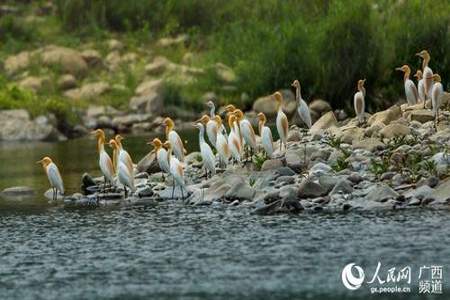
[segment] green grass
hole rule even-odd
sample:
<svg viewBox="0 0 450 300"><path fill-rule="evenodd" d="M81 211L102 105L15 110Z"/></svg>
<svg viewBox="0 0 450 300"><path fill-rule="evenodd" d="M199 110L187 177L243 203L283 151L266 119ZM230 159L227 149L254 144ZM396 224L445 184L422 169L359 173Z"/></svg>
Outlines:
<svg viewBox="0 0 450 300"><path fill-rule="evenodd" d="M394 68L408 63L414 70L420 66L420 60L413 54L427 48L432 55L431 68L443 75L444 87L448 90L449 86L444 74L450 74L450 59L446 54L450 52L450 2L444 0L424 1L357 0L353 1L337 0L273 0L255 1L229 0L168 0L164 1L148 0L55 0L56 15L40 17L31 22L23 22L22 18L4 17L0 18L0 59L22 50L33 49L50 44L79 48L89 43L105 56L108 52L105 41L116 37L126 45L126 51L143 51L153 52L147 56L163 55L178 64L185 53L192 52L195 56L193 66L204 68L207 74L198 77L195 83L188 85L169 83L165 91L170 103L189 108L203 108L199 98L206 92L214 91L222 104L232 102L245 108L250 108L255 98L282 88L288 88L294 79L300 79L304 99L322 98L330 102L333 107L350 109L357 79L366 78L368 111L388 107L404 94L401 76ZM97 101L123 108L143 74L142 70L119 70L120 74L94 73L90 79L97 80L107 78L109 82L125 85L127 90L114 90ZM222 62L232 67L237 75L235 90L225 90L211 67L217 62ZM154 48L157 38L188 32L190 39L186 44L167 49ZM34 1L30 4L16 4L24 15L30 14L42 1ZM31 74L57 73L58 70L36 69ZM59 97L59 92L55 88L52 96ZM249 97L240 97L244 92Z"/></svg>

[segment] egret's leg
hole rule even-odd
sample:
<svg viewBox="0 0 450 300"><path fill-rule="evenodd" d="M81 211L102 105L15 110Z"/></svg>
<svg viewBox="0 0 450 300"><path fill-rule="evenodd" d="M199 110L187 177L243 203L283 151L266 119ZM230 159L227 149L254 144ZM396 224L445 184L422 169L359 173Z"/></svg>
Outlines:
<svg viewBox="0 0 450 300"><path fill-rule="evenodd" d="M125 185L124 186L124 190L125 200L127 197L127 189Z"/></svg>
<svg viewBox="0 0 450 300"><path fill-rule="evenodd" d="M185 197L184 196L183 187L181 184L180 187L182 195L182 199L183 201Z"/></svg>
<svg viewBox="0 0 450 300"><path fill-rule="evenodd" d="M171 199L174 199L175 185L175 180L173 177L173 182L172 195Z"/></svg>

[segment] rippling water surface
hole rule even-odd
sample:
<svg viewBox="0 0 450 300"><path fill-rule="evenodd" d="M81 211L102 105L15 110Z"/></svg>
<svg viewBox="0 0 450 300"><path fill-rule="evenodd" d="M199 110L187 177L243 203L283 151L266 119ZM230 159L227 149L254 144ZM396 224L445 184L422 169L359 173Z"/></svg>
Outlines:
<svg viewBox="0 0 450 300"><path fill-rule="evenodd" d="M45 151L59 162L69 189L78 189L80 173L87 171L96 172L95 159L90 139L56 144L20 145L3 146L0 151L0 188L23 184L35 187L38 195L31 199L15 200L0 199L0 299L109 299L186 298L190 299L233 298L271 299L278 298L292 299L363 298L384 299L387 295L370 295L366 284L357 291L347 291L341 283L341 270L347 263L354 262L363 267L371 278L379 260L382 264L382 271L385 277L388 268L412 266L411 293L402 298L419 297L417 283L419 267L425 265L442 265L444 269L443 280L444 298L448 298L450 255L450 211L414 210L400 212L331 214L309 214L264 217L252 215L246 208L224 206L202 207L189 207L177 202L168 202L150 206L125 206L106 208L70 210L48 204L40 195L48 187L41 169L33 164ZM144 141L130 139L129 151L138 156L148 152Z"/></svg>

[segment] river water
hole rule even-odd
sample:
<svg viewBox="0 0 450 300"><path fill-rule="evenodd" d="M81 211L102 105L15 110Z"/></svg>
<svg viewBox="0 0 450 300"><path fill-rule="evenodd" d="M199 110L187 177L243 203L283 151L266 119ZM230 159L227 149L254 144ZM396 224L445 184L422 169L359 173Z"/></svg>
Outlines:
<svg viewBox="0 0 450 300"><path fill-rule="evenodd" d="M175 298L198 299L348 299L423 298L424 294L419 294L419 271L421 266L443 266L441 299L448 298L450 282L450 211L412 210L396 212L329 214L325 213L271 216L265 217L253 215L250 210L233 206L191 207L172 201L152 206L127 206L91 209L68 209L50 204L41 196L48 186L43 170L34 163L45 154L51 156L59 164L68 192L78 191L81 174L86 171L98 176L94 140L82 139L53 144L0 144L0 189L16 185L26 185L36 188L36 197L20 200L0 199L0 299L171 299ZM386 284L367 283L374 275L378 262L382 262L379 277L386 280L388 269L411 267L411 284L399 281L398 285L411 288L409 293L370 294L371 288L390 286ZM342 268L352 261L364 269L366 279L361 288L351 291L345 288L341 280ZM144 138L137 137L124 140L125 145L136 159L146 154L149 149Z"/></svg>

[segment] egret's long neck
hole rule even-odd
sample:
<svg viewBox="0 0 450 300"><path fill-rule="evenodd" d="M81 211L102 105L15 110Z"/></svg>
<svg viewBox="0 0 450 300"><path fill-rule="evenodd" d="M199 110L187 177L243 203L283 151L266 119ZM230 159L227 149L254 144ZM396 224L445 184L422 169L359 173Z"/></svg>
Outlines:
<svg viewBox="0 0 450 300"><path fill-rule="evenodd" d="M359 92L360 90L365 98L366 95L366 90L364 86L360 86L359 88Z"/></svg>
<svg viewBox="0 0 450 300"><path fill-rule="evenodd" d="M99 137L97 143L97 147L98 153L102 153L100 152L104 151L104 147L105 139L103 137Z"/></svg>
<svg viewBox="0 0 450 300"><path fill-rule="evenodd" d="M258 123L258 125L259 135L262 136L262 129L265 124L265 121L264 120L260 120Z"/></svg>
<svg viewBox="0 0 450 300"><path fill-rule="evenodd" d="M204 134L204 130L203 126L199 128L199 140L200 144L205 143Z"/></svg>
<svg viewBox="0 0 450 300"><path fill-rule="evenodd" d="M410 75L410 71L408 69L406 72L405 70L404 77L404 81L407 81L409 79Z"/></svg>
<svg viewBox="0 0 450 300"><path fill-rule="evenodd" d="M301 90L300 86L297 86L296 89L296 100L299 101L300 101L301 97Z"/></svg>
<svg viewBox="0 0 450 300"><path fill-rule="evenodd" d="M282 101L280 100L277 104L277 111L281 111L282 109Z"/></svg>
<svg viewBox="0 0 450 300"><path fill-rule="evenodd" d="M215 105L212 105L210 111L210 117L213 118L215 117Z"/></svg>
<svg viewBox="0 0 450 300"><path fill-rule="evenodd" d="M423 59L422 68L424 71L425 67L429 66L428 65L430 60L430 57L429 56L425 56Z"/></svg>

